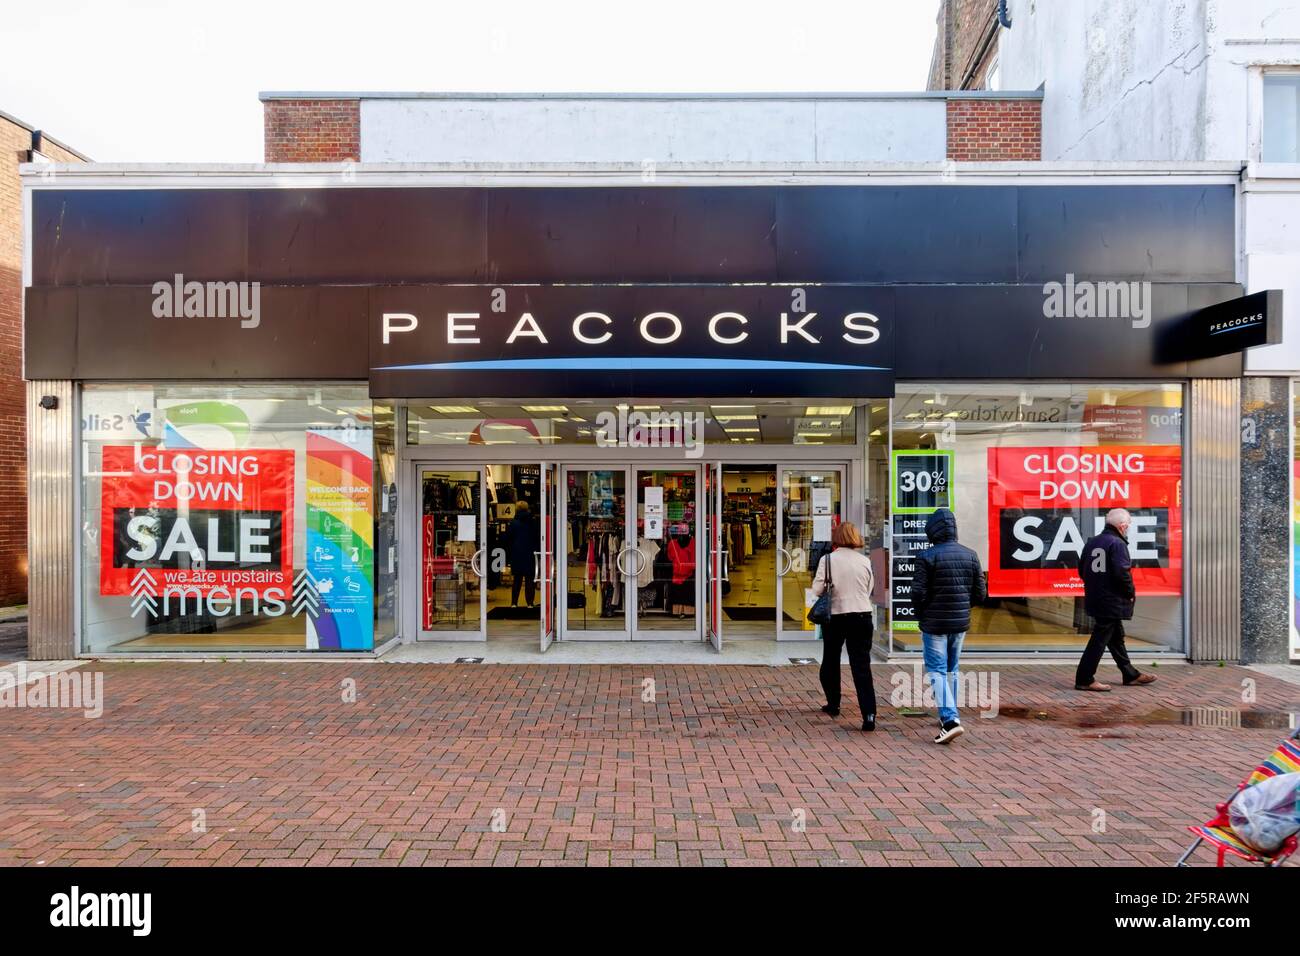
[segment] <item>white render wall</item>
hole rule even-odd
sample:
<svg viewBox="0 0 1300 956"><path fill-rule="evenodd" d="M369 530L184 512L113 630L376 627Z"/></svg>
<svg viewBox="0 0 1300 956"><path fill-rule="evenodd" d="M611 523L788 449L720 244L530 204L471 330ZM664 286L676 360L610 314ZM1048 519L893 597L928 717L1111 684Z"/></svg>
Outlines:
<svg viewBox="0 0 1300 956"><path fill-rule="evenodd" d="M935 162L946 158L946 104L940 97L907 97L825 98L739 97L715 98L521 98L362 98L360 108L361 162L582 163Z"/></svg>
<svg viewBox="0 0 1300 956"><path fill-rule="evenodd" d="M1300 166L1259 166L1262 132L1262 76L1266 68L1300 67L1300 5L1260 0L1069 0L1016 0L1011 5L1012 27L999 33L999 69L1004 86L1029 90L1044 84L1042 135L1044 160L1109 161L1235 161L1249 166L1243 180L1240 213L1240 278L1249 292L1272 288L1284 289L1284 343L1247 352L1247 369L1254 372L1300 374Z"/></svg>
<svg viewBox="0 0 1300 956"><path fill-rule="evenodd" d="M1106 160L1215 161L1252 159L1252 110L1258 109L1259 87L1250 80L1267 66L1300 64L1300 6L1262 0L1071 0L1067 3L1021 0L1012 4L1013 27L998 34L1001 83L1011 89L1034 89L1045 83L1043 118L1043 159L1048 160Z"/></svg>

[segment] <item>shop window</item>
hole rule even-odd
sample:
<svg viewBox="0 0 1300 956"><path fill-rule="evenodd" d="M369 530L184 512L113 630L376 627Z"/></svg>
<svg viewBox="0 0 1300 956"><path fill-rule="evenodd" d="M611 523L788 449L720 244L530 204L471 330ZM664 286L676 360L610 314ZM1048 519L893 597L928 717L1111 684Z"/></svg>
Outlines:
<svg viewBox="0 0 1300 956"><path fill-rule="evenodd" d="M893 649L919 652L920 638L907 586L915 553L927 546L923 524L936 507L947 507L956 515L959 540L976 551L988 577L989 600L975 611L965 647L991 651L1078 652L1085 646L1092 626L1084 611L1077 563L1084 541L1102 527L1107 510L1123 506L1134 516L1129 538L1138 595L1134 620L1127 625L1130 652L1179 652L1183 649L1182 388L1177 385L1039 385L1010 390L1006 385L943 384L899 387L893 407L890 483Z"/></svg>
<svg viewBox="0 0 1300 956"><path fill-rule="evenodd" d="M393 408L371 404L364 386L86 386L82 392L82 647L86 652L228 651L367 651L395 633L397 597L396 486Z"/></svg>
<svg viewBox="0 0 1300 956"><path fill-rule="evenodd" d="M443 403L409 406L407 418L407 443L413 445L523 446L539 448L566 445L584 445L615 448L640 447L674 448L705 443L711 446L741 446L749 444L808 446L853 444L856 439L854 402L836 400L798 403L780 402L699 404L659 403L613 404L601 401L540 401L517 404L448 401Z"/></svg>
<svg viewBox="0 0 1300 956"><path fill-rule="evenodd" d="M1300 73L1265 73L1263 80L1263 128L1262 161L1272 163L1300 163Z"/></svg>

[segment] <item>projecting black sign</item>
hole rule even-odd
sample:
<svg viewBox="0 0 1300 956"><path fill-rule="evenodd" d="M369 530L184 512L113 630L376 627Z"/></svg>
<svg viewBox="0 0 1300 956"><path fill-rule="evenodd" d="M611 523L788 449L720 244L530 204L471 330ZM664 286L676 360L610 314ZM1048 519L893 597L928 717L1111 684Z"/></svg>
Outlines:
<svg viewBox="0 0 1300 956"><path fill-rule="evenodd" d="M832 397L846 395L889 397L894 393L894 291L879 287L748 286L385 287L371 294L370 385L374 397L463 398L467 396L519 397L748 396Z"/></svg>
<svg viewBox="0 0 1300 956"><path fill-rule="evenodd" d="M1282 340L1282 290L1265 290L1206 307L1192 314L1176 328L1176 338L1168 344L1184 359L1198 359L1234 353L1258 346L1279 344Z"/></svg>

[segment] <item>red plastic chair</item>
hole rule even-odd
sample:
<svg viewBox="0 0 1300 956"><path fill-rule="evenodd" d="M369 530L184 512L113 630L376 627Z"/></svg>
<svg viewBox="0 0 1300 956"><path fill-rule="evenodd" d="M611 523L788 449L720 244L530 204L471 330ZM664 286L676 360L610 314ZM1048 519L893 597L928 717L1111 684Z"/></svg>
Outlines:
<svg viewBox="0 0 1300 956"><path fill-rule="evenodd" d="M1251 847L1235 835L1230 825L1228 807L1237 796L1248 787L1261 781L1283 773L1300 772L1300 728L1277 748L1238 788L1230 799L1216 806L1217 816L1203 825L1187 827L1198 838L1178 860L1177 867L1185 866L1189 857L1205 841L1217 848L1217 867L1223 867L1226 853L1231 853L1249 862L1262 864L1272 867L1281 866L1284 860L1295 853L1300 842L1296 835L1291 835L1275 853L1267 855Z"/></svg>

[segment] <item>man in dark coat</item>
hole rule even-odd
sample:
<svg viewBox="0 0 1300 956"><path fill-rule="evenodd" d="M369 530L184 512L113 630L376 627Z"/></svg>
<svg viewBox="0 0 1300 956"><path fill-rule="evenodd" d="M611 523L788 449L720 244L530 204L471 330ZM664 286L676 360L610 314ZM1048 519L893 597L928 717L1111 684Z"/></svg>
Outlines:
<svg viewBox="0 0 1300 956"><path fill-rule="evenodd" d="M987 589L979 557L973 550L958 543L956 519L951 510L939 508L928 518L925 530L931 546L917 554L911 594L923 640L925 669L937 702L941 729L934 742L944 745L964 732L958 716L956 693L961 646L970 624L971 609L986 600Z"/></svg>
<svg viewBox="0 0 1300 956"><path fill-rule="evenodd" d="M516 511L508 529L508 559L513 581L511 607L517 607L522 584L528 606L533 607L535 603L535 575L537 556L540 546L540 525L532 514L527 502L520 500L516 506Z"/></svg>
<svg viewBox="0 0 1300 956"><path fill-rule="evenodd" d="M1112 688L1096 679L1096 673L1103 651L1108 649L1121 672L1124 685L1148 684L1156 680L1153 675L1140 673L1131 662L1126 651L1123 621L1133 618L1135 590L1126 535L1132 518L1126 509L1116 508L1107 513L1105 529L1085 543L1077 568L1084 584L1086 613L1094 619L1092 634L1078 665L1075 686L1077 690L1105 692Z"/></svg>

